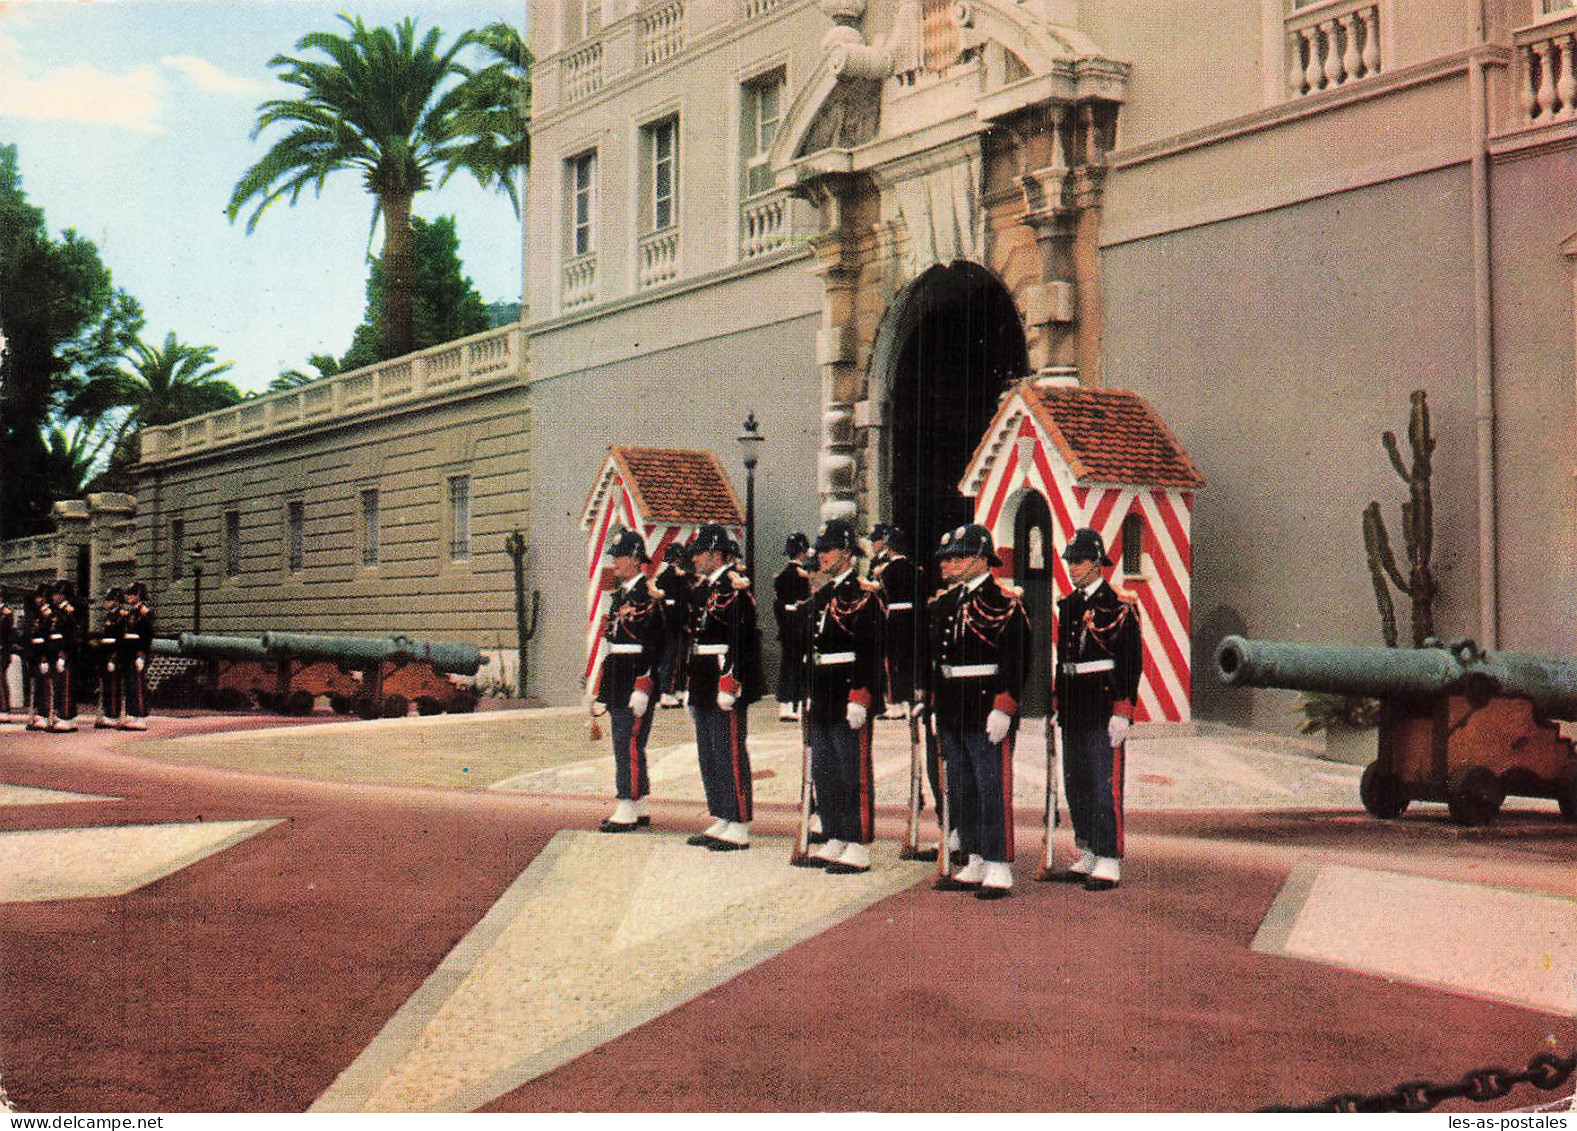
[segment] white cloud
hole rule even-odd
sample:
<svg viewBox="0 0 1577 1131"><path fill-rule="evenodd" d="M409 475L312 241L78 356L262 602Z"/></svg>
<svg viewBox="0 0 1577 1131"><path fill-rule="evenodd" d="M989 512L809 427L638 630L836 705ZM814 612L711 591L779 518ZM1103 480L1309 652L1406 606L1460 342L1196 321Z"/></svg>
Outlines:
<svg viewBox="0 0 1577 1131"><path fill-rule="evenodd" d="M252 97L261 95L264 90L264 85L252 79L231 75L201 57L187 55L161 57L161 64L184 75L189 82L200 89L218 94Z"/></svg>
<svg viewBox="0 0 1577 1131"><path fill-rule="evenodd" d="M160 120L165 84L157 72L144 66L124 74L110 74L88 65L83 64L47 71L39 78L13 77L0 86L0 117L7 116L113 125L145 133L164 133Z"/></svg>

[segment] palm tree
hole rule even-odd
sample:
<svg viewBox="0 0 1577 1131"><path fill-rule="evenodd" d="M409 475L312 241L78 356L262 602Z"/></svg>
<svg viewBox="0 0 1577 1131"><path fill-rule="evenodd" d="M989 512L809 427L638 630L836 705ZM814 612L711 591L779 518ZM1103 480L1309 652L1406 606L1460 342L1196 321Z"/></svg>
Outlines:
<svg viewBox="0 0 1577 1131"><path fill-rule="evenodd" d="M243 398L232 382L220 379L233 368L234 362L215 363L215 347L181 343L172 330L160 348L138 341L133 346L134 364L130 370L122 369L89 381L65 408L69 415L84 420L100 420L119 413L119 421L112 443L118 448L131 434L145 427L167 424L236 404Z"/></svg>
<svg viewBox="0 0 1577 1131"><path fill-rule="evenodd" d="M417 42L415 21L408 17L392 30L366 27L360 17L341 15L350 35L314 31L298 40L296 50L323 52L328 62L277 55L268 64L281 70L280 80L302 89L302 98L264 101L252 138L281 122L291 130L237 182L226 212L232 222L249 202L257 201L246 225L249 234L272 203L283 198L293 205L308 185L320 192L329 174L346 169L360 170L367 191L375 198L372 227L384 222L384 261L389 274L385 323L390 357L409 352L413 338L413 282L410 221L413 197L465 169L485 188L497 188L518 209L512 176L527 160L520 97L530 54L494 28L464 32L440 52L441 30L435 27ZM458 60L464 50L473 46L492 53L497 61L474 71Z"/></svg>
<svg viewBox="0 0 1577 1131"><path fill-rule="evenodd" d="M80 498L84 494L96 471L96 466L110 436L108 432L81 421L72 421L69 429L57 423L51 424L43 433L46 454L45 471L51 498L57 500Z"/></svg>
<svg viewBox="0 0 1577 1131"><path fill-rule="evenodd" d="M310 374L300 369L291 368L283 371L269 384L269 392L293 389L337 374L340 370L338 360L331 355L315 354L309 357L308 363L318 371L314 374Z"/></svg>

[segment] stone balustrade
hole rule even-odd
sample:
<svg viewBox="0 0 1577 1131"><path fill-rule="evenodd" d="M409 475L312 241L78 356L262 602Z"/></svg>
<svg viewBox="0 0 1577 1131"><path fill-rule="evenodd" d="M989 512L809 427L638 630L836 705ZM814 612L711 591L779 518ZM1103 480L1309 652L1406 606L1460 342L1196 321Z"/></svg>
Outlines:
<svg viewBox="0 0 1577 1131"><path fill-rule="evenodd" d="M562 290L562 308L567 311L586 305L594 300L596 291L597 256L593 253L574 258L566 262L563 268Z"/></svg>
<svg viewBox="0 0 1577 1131"><path fill-rule="evenodd" d="M745 0L744 7L744 16L747 21L762 18L778 10L780 6L781 0Z"/></svg>
<svg viewBox="0 0 1577 1131"><path fill-rule="evenodd" d="M790 233L790 201L786 192L779 191L751 198L742 205L740 219L740 259L749 259L767 253L787 243Z"/></svg>
<svg viewBox="0 0 1577 1131"><path fill-rule="evenodd" d="M1516 77L1520 115L1523 125L1540 125L1572 119L1577 112L1577 12L1562 19L1518 31L1515 36L1517 60Z"/></svg>
<svg viewBox="0 0 1577 1131"><path fill-rule="evenodd" d="M0 541L0 575L9 576L37 571L48 571L53 575L58 562L60 536L52 533L43 535Z"/></svg>
<svg viewBox="0 0 1577 1131"><path fill-rule="evenodd" d="M640 14L640 55L642 66L648 68L658 65L679 52L684 46L684 22L685 10L682 0L669 1Z"/></svg>
<svg viewBox="0 0 1577 1131"><path fill-rule="evenodd" d="M638 285L643 288L654 286L675 277L678 269L679 227L672 226L640 238L638 250Z"/></svg>
<svg viewBox="0 0 1577 1131"><path fill-rule="evenodd" d="M562 99L567 104L581 100L597 92L603 85L603 45L599 39L569 54L564 60L561 71Z"/></svg>
<svg viewBox="0 0 1577 1131"><path fill-rule="evenodd" d="M311 382L306 385L252 398L232 407L162 427L147 428L142 431L142 462L155 463L265 436L270 436L345 416L487 383L507 373L525 374L525 340L522 325L514 324L371 366Z"/></svg>
<svg viewBox="0 0 1577 1131"><path fill-rule="evenodd" d="M1287 86L1291 96L1297 97L1336 89L1354 81L1380 73L1383 67L1379 5L1372 0L1337 0L1302 8L1286 19Z"/></svg>

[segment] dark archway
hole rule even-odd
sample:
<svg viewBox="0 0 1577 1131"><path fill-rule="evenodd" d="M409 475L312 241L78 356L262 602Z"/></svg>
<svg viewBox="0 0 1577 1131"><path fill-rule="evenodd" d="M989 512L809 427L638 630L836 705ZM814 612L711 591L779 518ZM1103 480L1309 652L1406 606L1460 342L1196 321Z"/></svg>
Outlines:
<svg viewBox="0 0 1577 1131"><path fill-rule="evenodd" d="M1006 386L1027 373L1028 363L1024 332L1010 293L992 273L974 263L962 262L926 271L898 300L872 362L889 370L874 376L885 377L889 393L886 465L891 519L908 533L918 560L926 564L943 530L971 520L974 505L958 491L957 484L993 416Z"/></svg>

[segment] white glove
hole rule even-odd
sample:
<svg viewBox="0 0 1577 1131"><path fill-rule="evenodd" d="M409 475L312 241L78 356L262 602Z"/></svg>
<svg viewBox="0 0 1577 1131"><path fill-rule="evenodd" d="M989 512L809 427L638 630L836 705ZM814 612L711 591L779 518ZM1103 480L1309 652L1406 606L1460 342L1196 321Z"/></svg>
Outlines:
<svg viewBox="0 0 1577 1131"><path fill-rule="evenodd" d="M589 705L590 715L595 718L601 717L607 713L607 705L597 700L593 700Z"/></svg>
<svg viewBox="0 0 1577 1131"><path fill-rule="evenodd" d="M851 730L857 731L862 729L866 724L868 717L867 707L862 703L851 701L846 706L846 719Z"/></svg>
<svg viewBox="0 0 1577 1131"><path fill-rule="evenodd" d="M916 719L923 719L926 714L927 706L925 702L922 698L917 697L916 700L909 705L909 717Z"/></svg>
<svg viewBox="0 0 1577 1131"><path fill-rule="evenodd" d="M988 740L994 744L1001 744L1008 735L1012 721L1011 716L998 709L993 709L986 721L986 733Z"/></svg>
<svg viewBox="0 0 1577 1131"><path fill-rule="evenodd" d="M720 689L718 690L716 698L717 708L724 711L731 711L736 702L736 695Z"/></svg>
<svg viewBox="0 0 1577 1131"><path fill-rule="evenodd" d="M632 692L628 705L630 710L638 716L644 715L649 705L649 695L645 692L638 689Z"/></svg>
<svg viewBox="0 0 1577 1131"><path fill-rule="evenodd" d="M140 673L144 670L146 663L146 659L140 655L135 658L134 664L136 671Z"/></svg>
<svg viewBox="0 0 1577 1131"><path fill-rule="evenodd" d="M1124 716L1118 715L1112 715L1108 725L1108 733L1110 744L1114 748L1120 746L1125 742L1131 727L1131 720Z"/></svg>
<svg viewBox="0 0 1577 1131"><path fill-rule="evenodd" d="M116 666L114 661L108 661L106 665L106 671L112 675L116 670Z"/></svg>

